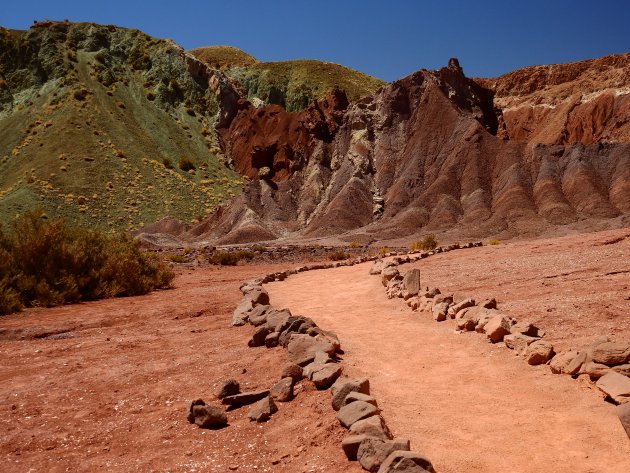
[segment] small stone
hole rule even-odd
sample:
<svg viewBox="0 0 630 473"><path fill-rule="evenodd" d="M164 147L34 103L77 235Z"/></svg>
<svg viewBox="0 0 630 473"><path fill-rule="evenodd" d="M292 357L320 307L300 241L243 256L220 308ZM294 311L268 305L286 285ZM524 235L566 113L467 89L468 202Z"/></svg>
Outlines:
<svg viewBox="0 0 630 473"><path fill-rule="evenodd" d="M616 342L603 342L605 343L600 343L589 349L590 358L595 362L611 366L624 363L630 359L630 343Z"/></svg>
<svg viewBox="0 0 630 473"><path fill-rule="evenodd" d="M551 371L556 374L567 374L568 367L578 354L576 351L568 350L570 351L563 352L554 356L549 364Z"/></svg>
<svg viewBox="0 0 630 473"><path fill-rule="evenodd" d="M617 415L629 438L630 438L630 403L626 403L617 407L616 410Z"/></svg>
<svg viewBox="0 0 630 473"><path fill-rule="evenodd" d="M614 371L611 371L603 376L597 381L596 386L617 404L624 404L630 401L630 378L627 377Z"/></svg>
<svg viewBox="0 0 630 473"><path fill-rule="evenodd" d="M227 396L222 399L222 403L227 404L233 406L241 406L253 403L269 395L269 390L261 390L259 391L254 391L244 392L239 394Z"/></svg>
<svg viewBox="0 0 630 473"><path fill-rule="evenodd" d="M363 401L372 404L377 407L377 402L375 398L369 395L357 392L350 392L346 397L342 403L342 407L353 402L358 401Z"/></svg>
<svg viewBox="0 0 630 473"><path fill-rule="evenodd" d="M374 415L358 421L353 424L352 425L349 430L351 434L360 435L364 435L377 438L386 439L390 439L393 437L383 418L379 415Z"/></svg>
<svg viewBox="0 0 630 473"><path fill-rule="evenodd" d="M333 385L331 388L332 399L331 400L333 409L337 411L341 408L346 397L351 392L359 392L365 394L369 394L369 380L365 378L359 380L347 378L339 378Z"/></svg>
<svg viewBox="0 0 630 473"><path fill-rule="evenodd" d="M512 333L504 336L503 340L506 346L507 347L514 350L517 354L521 355L526 352L528 346L534 342L541 339L534 337L528 336L520 333Z"/></svg>
<svg viewBox="0 0 630 473"><path fill-rule="evenodd" d="M239 394L240 388L239 382L233 379L229 379L224 381L219 389L217 393L217 398L222 399L228 396Z"/></svg>
<svg viewBox="0 0 630 473"><path fill-rule="evenodd" d="M377 473L436 473L432 464L424 455L419 453L403 450L393 452L385 459Z"/></svg>
<svg viewBox="0 0 630 473"><path fill-rule="evenodd" d="M525 353L526 361L531 365L538 365L547 363L554 355L553 347L551 343L543 340L539 340L529 345Z"/></svg>
<svg viewBox="0 0 630 473"><path fill-rule="evenodd" d="M268 396L255 403L249 411L248 416L252 421L261 422L265 422L269 420L272 414L274 414L278 410L272 398Z"/></svg>
<svg viewBox="0 0 630 473"><path fill-rule="evenodd" d="M337 418L344 427L348 428L358 421L375 415L379 413L379 409L373 405L369 403L361 401L357 401L340 408L337 414Z"/></svg>
<svg viewBox="0 0 630 473"><path fill-rule="evenodd" d="M268 327L264 326L259 326L255 331L248 343L248 347L258 347L265 346L266 338L270 331Z"/></svg>
<svg viewBox="0 0 630 473"><path fill-rule="evenodd" d="M372 438L366 438L361 442L357 451L357 458L362 467L366 470L372 473L376 473L379 469L382 463L386 460L389 455L395 451L408 451L410 448L410 442L406 439L402 439L384 440Z"/></svg>
<svg viewBox="0 0 630 473"><path fill-rule="evenodd" d="M295 383L303 379L304 375L303 374L303 368L295 363L287 363L283 368L281 375L281 378L288 378L286 377L292 378Z"/></svg>
<svg viewBox="0 0 630 473"><path fill-rule="evenodd" d="M348 460L353 461L357 461L357 455L358 449L362 441L368 438L366 435L349 435L342 440L342 448Z"/></svg>
<svg viewBox="0 0 630 473"><path fill-rule="evenodd" d="M342 366L338 364L329 363L322 365L322 368L318 369L310 378L315 385L318 389L326 389L330 387L337 379L341 375L342 371Z"/></svg>
<svg viewBox="0 0 630 473"><path fill-rule="evenodd" d="M270 396L275 400L281 402L288 402L292 400L294 396L293 388L295 383L291 377L287 377L283 378L270 389Z"/></svg>
<svg viewBox="0 0 630 473"><path fill-rule="evenodd" d="M273 348L279 345L279 336L280 334L277 332L272 332L267 334L264 341L264 345L268 348Z"/></svg>
<svg viewBox="0 0 630 473"><path fill-rule="evenodd" d="M188 418L189 422L194 423L201 428L216 429L224 427L228 424L227 416L223 410L217 406L210 405L206 405L203 400L200 399L192 402L189 411Z"/></svg>
<svg viewBox="0 0 630 473"><path fill-rule="evenodd" d="M484 329L487 336L493 343L497 343L503 341L504 337L510 333L510 329L512 325L510 319L504 316L500 315L495 315L485 324Z"/></svg>

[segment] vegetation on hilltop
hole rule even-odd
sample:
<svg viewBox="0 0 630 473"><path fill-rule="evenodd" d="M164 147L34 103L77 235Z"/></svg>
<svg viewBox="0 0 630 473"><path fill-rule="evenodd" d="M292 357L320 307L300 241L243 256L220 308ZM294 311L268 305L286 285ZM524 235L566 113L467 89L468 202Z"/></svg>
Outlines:
<svg viewBox="0 0 630 473"><path fill-rule="evenodd" d="M18 311L24 307L41 306L50 306L109 297L142 295L154 289L168 287L174 275L163 267L157 260L141 251L138 242L123 234L107 235L98 231L70 227L61 219L47 220L42 212L29 212L17 220L11 233L5 233L0 227L0 315Z"/></svg>
<svg viewBox="0 0 630 473"><path fill-rule="evenodd" d="M45 22L25 31L14 31L0 28L0 221L7 221L31 209L42 208L50 217L63 216L69 223L112 231L136 229L168 215L192 222L200 216L209 214L217 205L239 193L245 180L224 165L214 130L219 107L215 94L205 82L189 71L184 52L170 41L156 39L136 30L84 23Z"/></svg>
<svg viewBox="0 0 630 473"><path fill-rule="evenodd" d="M342 89L351 101L374 93L384 82L378 79L349 68L337 64L314 60L298 60L275 62L260 62L240 49L220 46L193 49L189 51L199 59L214 67L218 64L226 73L241 84L245 91L249 100L259 99L268 104L277 104L289 111L297 111L302 110L315 100L322 99L335 87Z"/></svg>

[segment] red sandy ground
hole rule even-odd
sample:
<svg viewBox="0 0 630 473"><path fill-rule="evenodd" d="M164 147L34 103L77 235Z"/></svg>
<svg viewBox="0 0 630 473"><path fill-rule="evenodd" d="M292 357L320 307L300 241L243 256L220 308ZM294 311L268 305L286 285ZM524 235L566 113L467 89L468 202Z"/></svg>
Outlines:
<svg viewBox="0 0 630 473"><path fill-rule="evenodd" d="M183 273L175 281L176 289L135 298L110 300L51 309L39 309L0 318L0 471L59 471L360 472L360 466L346 462L339 445L344 433L331 411L328 392L317 392L304 382L295 401L279 405L280 411L266 424L258 425L246 419L247 407L228 413L230 426L220 431L201 430L185 421L189 401L200 397L212 403L218 383L234 376L245 389L266 388L277 380L286 357L283 349L246 348L252 327L230 328L231 313L240 296L239 282L285 266L207 267ZM505 348L487 343L477 334L455 334L451 323L436 324L428 315L413 314L400 300L387 300L377 277L367 275L368 264L340 269L302 273L283 282L268 285L274 306L288 305L296 313L311 314L321 327L338 331L345 351L345 365L348 375L367 375L393 433L411 438L413 447L426 452L441 473L471 471L630 472L630 444L611 408L589 384L550 374L547 367L530 367ZM603 333L630 339L628 288L630 239L609 243L630 233L626 230L457 251L418 262L425 283L481 297L497 296L502 310L521 319L526 315L549 331L549 338L560 346L579 344Z"/></svg>
<svg viewBox="0 0 630 473"><path fill-rule="evenodd" d="M348 464L339 446L344 433L331 410L328 392L318 392L304 381L294 402L279 405L279 410L266 425L249 422L246 407L228 413L230 426L219 431L201 430L185 420L190 401L199 397L212 403L218 384L229 377L238 379L243 389L269 388L279 377L286 355L283 349L247 348L252 327L230 328L231 313L240 297L239 282L279 268L270 266L196 269L176 277L175 289L133 298L109 300L50 309L39 309L0 318L0 471L5 472L171 471L176 472L360 472L360 467ZM49 333L69 333L46 338L36 338Z"/></svg>

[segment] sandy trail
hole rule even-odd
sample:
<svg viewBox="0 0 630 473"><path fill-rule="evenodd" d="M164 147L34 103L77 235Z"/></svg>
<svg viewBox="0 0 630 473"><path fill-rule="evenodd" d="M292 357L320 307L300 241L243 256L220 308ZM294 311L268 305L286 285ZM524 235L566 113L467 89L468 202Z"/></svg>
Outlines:
<svg viewBox="0 0 630 473"><path fill-rule="evenodd" d="M440 473L471 471L484 472L630 472L630 443L614 412L614 406L604 402L596 389L565 376L552 375L547 366L530 367L504 347L487 343L484 337L474 334L457 334L451 321L438 324L426 313L412 313L401 300L387 300L378 277L368 275L369 264L330 270L301 273L281 282L267 285L273 306L290 308L293 313L312 317L321 327L335 331L342 341L347 374L351 376L367 375L385 417L396 436L409 437L413 448L427 454Z"/></svg>

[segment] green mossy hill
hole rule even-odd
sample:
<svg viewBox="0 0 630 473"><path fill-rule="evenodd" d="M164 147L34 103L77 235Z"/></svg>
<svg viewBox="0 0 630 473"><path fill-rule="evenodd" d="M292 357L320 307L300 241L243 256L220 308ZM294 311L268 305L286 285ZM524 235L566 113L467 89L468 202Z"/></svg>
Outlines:
<svg viewBox="0 0 630 473"><path fill-rule="evenodd" d="M351 101L374 93L384 82L371 76L337 64L314 60L297 60L277 62L258 62L251 56L236 48L216 47L191 49L192 54L212 67L219 65L225 73L240 83L250 101L260 100L265 103L279 105L290 111L301 111L315 100L324 98L334 87L344 90Z"/></svg>
<svg viewBox="0 0 630 473"><path fill-rule="evenodd" d="M258 63L257 59L243 51L237 48L230 46L211 46L207 47L201 47L188 51L197 58L215 69L226 70L235 67L240 67L249 66Z"/></svg>
<svg viewBox="0 0 630 473"><path fill-rule="evenodd" d="M191 221L207 215L215 206L239 193L244 183L241 177L223 165L214 130L219 106L214 93L207 83L190 74L183 50L172 42L153 38L137 30L83 23L42 22L25 31L0 29L0 221L8 221L31 209L40 208L50 217L63 216L68 223L110 230L135 229L168 215Z"/></svg>

